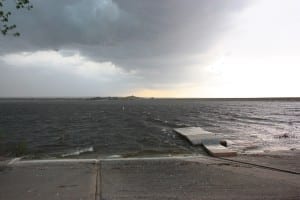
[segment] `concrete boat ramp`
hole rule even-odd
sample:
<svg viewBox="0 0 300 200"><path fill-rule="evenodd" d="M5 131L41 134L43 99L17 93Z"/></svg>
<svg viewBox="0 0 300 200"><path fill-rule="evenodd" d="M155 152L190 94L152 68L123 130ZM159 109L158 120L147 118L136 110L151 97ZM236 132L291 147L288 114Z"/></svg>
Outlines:
<svg viewBox="0 0 300 200"><path fill-rule="evenodd" d="M213 133L206 131L200 127L189 127L185 128L178 128L173 130L176 132L187 139L192 145L202 145L207 152L212 156L217 157L227 157L236 156L237 154L236 152L229 149L221 145L220 143L223 139L219 136Z"/></svg>
<svg viewBox="0 0 300 200"><path fill-rule="evenodd" d="M288 169L299 169L300 156L285 159L284 164L286 171L260 167L203 155L198 156L156 157L152 158L112 159L94 159L86 160L82 159L60 160L33 160L26 161L20 160L16 160L8 165L0 164L0 200L13 200L17 199L28 200L54 200L58 199L107 200L137 200L141 199L152 200L160 200L164 199L177 200L193 199L198 200L221 200L236 199L240 200L257 199L300 199L300 171L293 173L289 172ZM281 160L275 157L278 167ZM255 156L251 161L255 163ZM270 165L273 161L269 160Z"/></svg>

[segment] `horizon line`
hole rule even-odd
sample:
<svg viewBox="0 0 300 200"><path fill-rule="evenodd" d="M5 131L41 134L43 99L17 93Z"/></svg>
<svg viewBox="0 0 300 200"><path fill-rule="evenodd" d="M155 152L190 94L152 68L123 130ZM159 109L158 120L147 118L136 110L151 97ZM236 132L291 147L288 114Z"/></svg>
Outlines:
<svg viewBox="0 0 300 200"><path fill-rule="evenodd" d="M13 96L1 97L0 95L0 99L83 99L102 98L127 98L154 99L300 99L300 97L294 96L296 97L288 96L280 96L276 97L272 96L268 97L154 97L156 96L150 97L146 97L130 95L131 96Z"/></svg>

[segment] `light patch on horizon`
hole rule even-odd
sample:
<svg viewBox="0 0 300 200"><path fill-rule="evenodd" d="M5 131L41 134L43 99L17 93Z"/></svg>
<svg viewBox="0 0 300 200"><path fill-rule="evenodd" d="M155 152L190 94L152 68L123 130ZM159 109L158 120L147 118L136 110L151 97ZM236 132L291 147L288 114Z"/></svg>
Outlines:
<svg viewBox="0 0 300 200"><path fill-rule="evenodd" d="M178 95L180 96L179 92L177 91L179 90L167 90L151 89L142 89L140 90L139 90L135 92L134 91L134 95L144 97L149 97L147 98L152 97L160 98L173 97L178 97Z"/></svg>
<svg viewBox="0 0 300 200"><path fill-rule="evenodd" d="M236 58L226 57L219 62L208 67L207 70L211 71L214 83L208 83L207 86L209 89L209 96L220 97L227 95L231 97L277 97L279 90L282 97L300 96L295 89L300 83L299 75L300 73L300 62L298 57L290 56L278 56L276 57L270 57L267 59L259 58L251 60L244 58Z"/></svg>
<svg viewBox="0 0 300 200"><path fill-rule="evenodd" d="M151 88L145 88L139 89L132 93L135 95L143 97L151 97L166 98L170 97L175 98L187 98L185 97L194 98L201 97L200 95L199 97L199 92L201 89L200 87L199 89L199 84L185 83L187 84L179 84L173 87L165 88L167 89Z"/></svg>

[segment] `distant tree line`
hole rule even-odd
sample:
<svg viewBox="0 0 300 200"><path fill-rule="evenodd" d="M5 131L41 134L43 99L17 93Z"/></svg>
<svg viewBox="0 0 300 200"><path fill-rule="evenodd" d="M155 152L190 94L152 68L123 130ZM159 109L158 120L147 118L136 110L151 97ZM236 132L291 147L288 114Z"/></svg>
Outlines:
<svg viewBox="0 0 300 200"><path fill-rule="evenodd" d="M15 32L14 30L16 27L16 25L9 22L9 18L12 14L12 11L6 9L8 8L4 5L7 5L7 1L5 0L0 0L0 30L2 35L12 34L14 36L20 36L20 34L19 32ZM14 0L16 9L25 9L29 10L33 8L33 6L30 2L30 0ZM10 1L12 0L8 0Z"/></svg>

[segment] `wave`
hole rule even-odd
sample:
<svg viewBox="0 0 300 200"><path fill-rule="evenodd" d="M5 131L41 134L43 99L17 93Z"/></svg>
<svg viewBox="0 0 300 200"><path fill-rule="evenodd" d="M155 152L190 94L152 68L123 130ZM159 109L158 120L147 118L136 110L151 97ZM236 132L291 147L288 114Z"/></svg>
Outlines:
<svg viewBox="0 0 300 200"><path fill-rule="evenodd" d="M68 153L67 153L60 155L63 157L73 156L77 156L83 153L91 152L95 151L94 150L93 146L85 148L74 150L76 151L72 151Z"/></svg>
<svg viewBox="0 0 300 200"><path fill-rule="evenodd" d="M189 124L187 124L178 122L174 122L166 120L163 120L159 118L148 118L147 120L161 125L173 128L180 128L192 126Z"/></svg>

